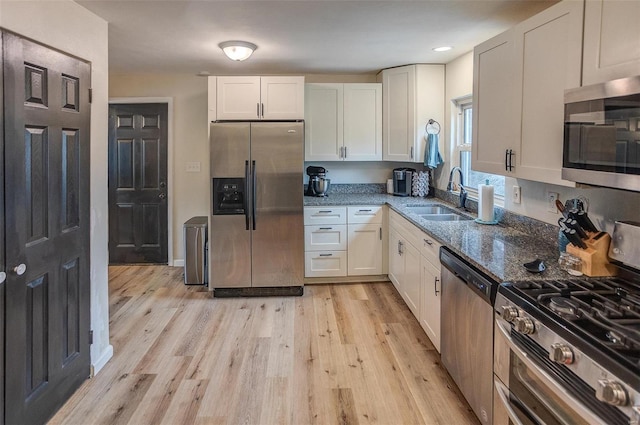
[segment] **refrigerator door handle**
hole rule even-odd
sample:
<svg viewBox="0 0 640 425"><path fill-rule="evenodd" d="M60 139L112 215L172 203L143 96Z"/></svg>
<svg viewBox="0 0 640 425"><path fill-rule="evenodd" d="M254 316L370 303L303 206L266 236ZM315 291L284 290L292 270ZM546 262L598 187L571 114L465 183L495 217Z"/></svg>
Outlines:
<svg viewBox="0 0 640 425"><path fill-rule="evenodd" d="M252 216L253 230L256 230L256 201L257 203L256 194L257 192L256 187L257 183L256 170L256 162L254 159L252 162Z"/></svg>
<svg viewBox="0 0 640 425"><path fill-rule="evenodd" d="M249 230L249 220L250 222L249 213L249 209L247 203L247 195L249 192L249 161L245 159L245 185L244 192L245 194L243 202L245 204L243 205L245 216L245 225L246 229L244 230Z"/></svg>

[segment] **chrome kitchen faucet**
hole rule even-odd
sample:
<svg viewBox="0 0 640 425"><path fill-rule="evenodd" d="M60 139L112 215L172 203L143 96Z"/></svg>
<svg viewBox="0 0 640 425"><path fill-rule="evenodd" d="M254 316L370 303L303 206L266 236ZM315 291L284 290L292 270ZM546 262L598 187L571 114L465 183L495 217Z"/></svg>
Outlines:
<svg viewBox="0 0 640 425"><path fill-rule="evenodd" d="M447 189L449 192L453 192L454 187L453 180L453 175L456 170L460 173L460 201L459 208L466 208L465 203L466 205L467 193L464 188L463 177L463 173L460 167L456 166L451 169L448 182Z"/></svg>

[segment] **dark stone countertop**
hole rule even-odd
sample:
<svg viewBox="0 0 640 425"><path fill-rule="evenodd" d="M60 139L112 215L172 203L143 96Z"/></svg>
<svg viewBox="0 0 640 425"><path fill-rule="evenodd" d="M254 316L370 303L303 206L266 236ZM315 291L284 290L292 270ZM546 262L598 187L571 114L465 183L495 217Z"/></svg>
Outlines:
<svg viewBox="0 0 640 425"><path fill-rule="evenodd" d="M453 205L436 198L399 197L385 194L373 193L332 193L326 197L304 197L304 206L389 205L391 209L397 212L413 224L499 282L538 279L558 279L570 277L560 269L557 262L559 255L557 244L537 233L534 225L526 232L500 224L495 225L482 225L473 220L453 221L431 221L423 219L411 212L408 206L439 204L456 209ZM523 267L523 263L534 261L537 257L543 260L548 268L541 274L530 273ZM478 216L456 208L458 213L473 218Z"/></svg>

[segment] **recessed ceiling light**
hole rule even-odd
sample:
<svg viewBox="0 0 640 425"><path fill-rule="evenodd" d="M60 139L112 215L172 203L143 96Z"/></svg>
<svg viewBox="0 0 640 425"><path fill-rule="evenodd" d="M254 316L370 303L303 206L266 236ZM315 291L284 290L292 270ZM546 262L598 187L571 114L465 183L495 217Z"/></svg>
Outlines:
<svg viewBox="0 0 640 425"><path fill-rule="evenodd" d="M448 46L444 46L440 47L434 48L432 50L436 52L443 52L451 50L454 47Z"/></svg>

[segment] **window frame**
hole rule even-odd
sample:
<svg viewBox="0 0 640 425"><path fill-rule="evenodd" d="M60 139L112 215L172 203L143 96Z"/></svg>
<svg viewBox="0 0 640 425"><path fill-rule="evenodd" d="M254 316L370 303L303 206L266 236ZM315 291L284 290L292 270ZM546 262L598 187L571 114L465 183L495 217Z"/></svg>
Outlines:
<svg viewBox="0 0 640 425"><path fill-rule="evenodd" d="M452 154L452 158L451 165L461 167L461 152L472 152L472 133L465 139L465 112L470 109L472 114L468 114L467 119L473 119L473 96L471 94L452 99L452 129L454 134L452 138L453 145L451 150ZM465 183L464 188L468 194L468 198L478 201L478 191L477 187L468 186ZM498 206L504 206L504 195L494 194L494 204ZM468 174L464 176L467 182L471 179Z"/></svg>

